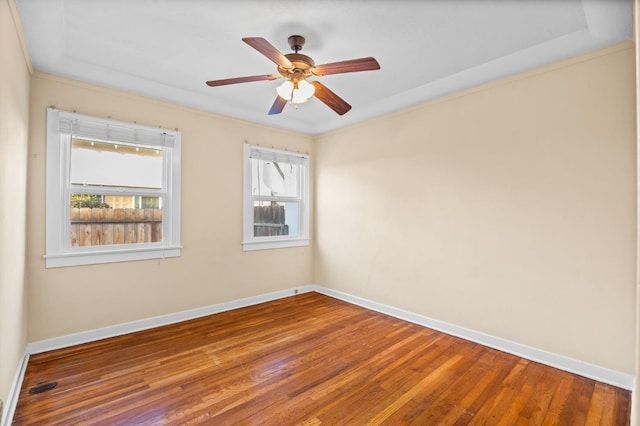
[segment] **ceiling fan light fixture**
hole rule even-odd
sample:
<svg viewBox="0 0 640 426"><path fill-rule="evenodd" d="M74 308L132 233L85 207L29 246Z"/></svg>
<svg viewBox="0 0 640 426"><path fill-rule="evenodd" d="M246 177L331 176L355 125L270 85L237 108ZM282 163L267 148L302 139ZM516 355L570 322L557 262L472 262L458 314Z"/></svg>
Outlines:
<svg viewBox="0 0 640 426"><path fill-rule="evenodd" d="M277 94L282 98L294 104L298 104L306 102L309 98L313 96L316 88L305 80L302 80L297 83L297 88L291 80L286 80L283 84L276 88Z"/></svg>

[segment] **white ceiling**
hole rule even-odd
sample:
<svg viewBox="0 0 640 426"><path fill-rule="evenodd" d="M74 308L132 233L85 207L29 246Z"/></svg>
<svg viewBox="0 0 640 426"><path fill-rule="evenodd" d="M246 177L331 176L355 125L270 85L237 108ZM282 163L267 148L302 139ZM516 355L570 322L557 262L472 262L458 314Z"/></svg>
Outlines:
<svg viewBox="0 0 640 426"><path fill-rule="evenodd" d="M321 133L512 74L632 38L632 0L313 0L16 0L33 66L38 70L161 99L251 121L313 134ZM321 64L374 55L382 70L325 76L317 78L354 107L346 115L339 116L315 98L297 108L287 105L282 115L266 115L275 98L275 89L283 80L255 82L211 88L204 81L224 78L277 73L275 64L241 41L241 37L264 37L283 53L291 53L286 39L293 34L303 35L308 40L302 52Z"/></svg>

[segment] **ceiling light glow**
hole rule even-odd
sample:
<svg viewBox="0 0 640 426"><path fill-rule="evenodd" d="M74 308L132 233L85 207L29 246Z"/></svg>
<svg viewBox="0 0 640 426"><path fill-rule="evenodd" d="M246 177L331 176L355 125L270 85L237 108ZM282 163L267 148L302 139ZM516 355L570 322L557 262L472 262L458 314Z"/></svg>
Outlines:
<svg viewBox="0 0 640 426"><path fill-rule="evenodd" d="M298 81L295 85L291 80L287 80L276 89L277 92L280 97L294 104L298 104L306 102L309 98L313 96L315 92L315 86L309 83L305 80Z"/></svg>

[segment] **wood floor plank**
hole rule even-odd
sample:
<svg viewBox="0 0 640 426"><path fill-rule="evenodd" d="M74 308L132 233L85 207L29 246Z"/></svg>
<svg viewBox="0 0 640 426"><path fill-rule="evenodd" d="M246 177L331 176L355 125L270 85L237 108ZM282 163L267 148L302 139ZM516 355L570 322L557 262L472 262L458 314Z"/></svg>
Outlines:
<svg viewBox="0 0 640 426"><path fill-rule="evenodd" d="M498 353L496 361L491 368L487 370L485 374L467 394L463 395L459 405L442 419L442 424L464 425L468 425L473 419L478 411L486 404L491 404L493 400L497 397L501 384L513 368L518 364L519 358L503 353Z"/></svg>
<svg viewBox="0 0 640 426"><path fill-rule="evenodd" d="M13 425L201 425L205 424L302 425L464 425L516 425L573 424L629 425L630 392L571 374L316 293L307 293L171 325L35 355L29 361L14 418ZM29 394L29 388L57 380L59 386L39 394Z"/></svg>
<svg viewBox="0 0 640 426"><path fill-rule="evenodd" d="M402 415L397 417L398 423L429 424L436 424L443 421L447 415L452 414L449 424L453 423L455 413L460 414L464 410L461 406L463 398L471 392L481 381L486 376L487 368L482 365L488 360L497 359L493 356L499 353L475 344L474 350L466 358L466 365L461 365L459 370L452 371L442 389L430 391L414 402Z"/></svg>
<svg viewBox="0 0 640 426"><path fill-rule="evenodd" d="M441 335L423 342L417 346L406 351L403 356L391 363L379 362L378 357L373 358L374 363L370 374L363 377L346 376L339 379L345 382L340 393L332 396L333 401L324 407L318 415L319 419L330 424L340 424L341 420L346 424L357 418L367 418L373 416L406 392L417 383L427 374L433 371L439 364L438 360L446 359L446 355L455 342L446 339L447 336ZM420 374L415 374L422 369L426 370ZM406 374L398 374L399 370ZM354 383L359 385L354 387Z"/></svg>

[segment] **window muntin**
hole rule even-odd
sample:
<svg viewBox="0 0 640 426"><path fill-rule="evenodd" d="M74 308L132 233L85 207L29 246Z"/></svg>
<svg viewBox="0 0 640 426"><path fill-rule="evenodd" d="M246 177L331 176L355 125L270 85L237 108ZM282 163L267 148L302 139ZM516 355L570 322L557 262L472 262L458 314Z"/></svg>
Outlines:
<svg viewBox="0 0 640 426"><path fill-rule="evenodd" d="M309 240L308 227L309 218L308 195L308 157L304 155L254 146L245 145L245 200L244 249L249 250L307 245Z"/></svg>
<svg viewBox="0 0 640 426"><path fill-rule="evenodd" d="M171 131L58 111L49 108L47 127L47 238L46 266L51 267L180 256L180 133Z"/></svg>

